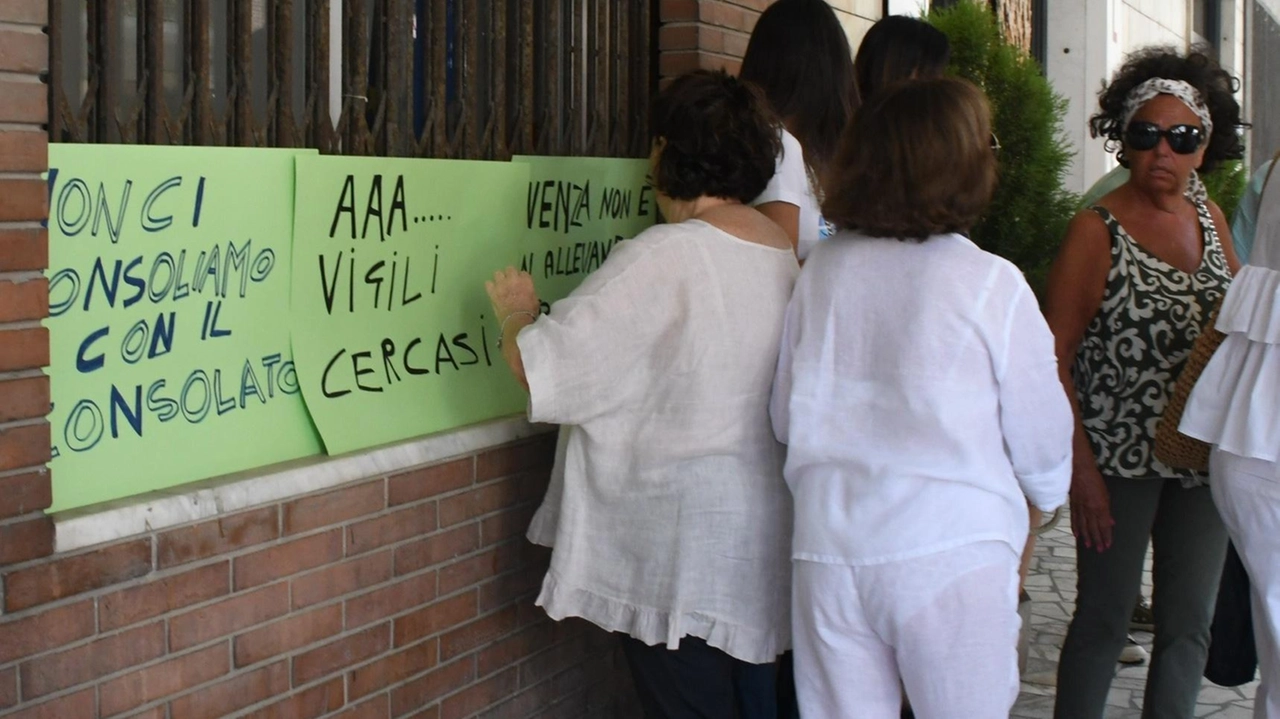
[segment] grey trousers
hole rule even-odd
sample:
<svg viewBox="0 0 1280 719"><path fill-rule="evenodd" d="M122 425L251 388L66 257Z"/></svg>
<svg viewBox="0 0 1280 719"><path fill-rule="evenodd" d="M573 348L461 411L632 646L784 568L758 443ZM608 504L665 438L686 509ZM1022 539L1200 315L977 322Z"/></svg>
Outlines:
<svg viewBox="0 0 1280 719"><path fill-rule="evenodd" d="M1144 698L1143 719L1193 719L1207 654L1209 635L1228 538L1207 486L1184 490L1178 480L1134 480L1106 478L1114 524L1112 548L1100 553L1077 543L1078 578L1076 608L1063 645L1058 672L1055 719L1101 719L1139 590L1148 538L1153 549L1153 594L1151 602L1155 623L1155 638Z"/></svg>

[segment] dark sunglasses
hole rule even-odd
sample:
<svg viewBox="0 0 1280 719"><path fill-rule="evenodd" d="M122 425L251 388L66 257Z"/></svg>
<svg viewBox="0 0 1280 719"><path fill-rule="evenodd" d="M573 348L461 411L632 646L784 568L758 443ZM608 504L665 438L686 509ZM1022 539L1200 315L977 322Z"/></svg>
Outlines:
<svg viewBox="0 0 1280 719"><path fill-rule="evenodd" d="M1178 154L1193 154L1203 143L1205 138L1202 129L1196 125L1183 124L1175 125L1163 131L1157 124L1146 122L1131 122L1124 132L1125 143L1133 150L1144 151L1155 149L1162 137L1166 140L1171 150Z"/></svg>

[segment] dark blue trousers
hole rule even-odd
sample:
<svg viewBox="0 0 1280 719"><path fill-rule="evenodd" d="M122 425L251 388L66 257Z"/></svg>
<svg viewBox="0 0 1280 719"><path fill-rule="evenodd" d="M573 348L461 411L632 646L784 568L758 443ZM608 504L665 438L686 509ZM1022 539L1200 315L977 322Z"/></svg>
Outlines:
<svg viewBox="0 0 1280 719"><path fill-rule="evenodd" d="M625 635L622 642L646 719L778 719L777 663L752 664L738 660L694 637L683 637L677 650L669 650L663 645L651 646Z"/></svg>

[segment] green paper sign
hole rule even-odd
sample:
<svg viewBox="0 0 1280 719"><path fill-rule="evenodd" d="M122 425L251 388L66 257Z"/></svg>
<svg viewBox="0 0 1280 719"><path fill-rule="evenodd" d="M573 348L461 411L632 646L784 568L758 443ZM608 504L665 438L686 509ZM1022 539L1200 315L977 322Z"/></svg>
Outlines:
<svg viewBox="0 0 1280 719"><path fill-rule="evenodd" d="M289 343L289 300L294 158L308 151L52 144L49 149L50 342L51 356L54 510L73 508L318 453L321 449L300 394Z"/></svg>
<svg viewBox="0 0 1280 719"><path fill-rule="evenodd" d="M635 236L654 223L657 215L654 192L647 180L649 165L648 160L628 159L518 156L512 160L529 166L530 175L525 197L524 238L518 252L520 268L532 274L541 299L547 304L568 295L585 277L602 263L616 243Z"/></svg>
<svg viewBox="0 0 1280 719"><path fill-rule="evenodd" d="M498 327L482 285L498 269L513 264L532 270L542 297L550 301L565 295L604 260L613 244L651 224L656 213L652 191L645 186L646 161L587 158L521 158L511 163L318 157L299 157L294 252L293 344L304 396L329 453L347 452L520 412L527 402L495 346Z"/></svg>
<svg viewBox="0 0 1280 719"><path fill-rule="evenodd" d="M294 323L293 346L305 399L329 453L335 454L400 440L518 412L525 402L494 344L496 328L482 284L519 241L522 226L519 214L528 168L512 163L336 157L299 157L297 171L292 312Z"/></svg>

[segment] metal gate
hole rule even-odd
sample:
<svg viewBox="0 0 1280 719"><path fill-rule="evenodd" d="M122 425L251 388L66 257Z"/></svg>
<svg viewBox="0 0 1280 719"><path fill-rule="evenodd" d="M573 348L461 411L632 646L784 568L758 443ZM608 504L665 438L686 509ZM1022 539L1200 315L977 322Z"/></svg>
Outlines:
<svg viewBox="0 0 1280 719"><path fill-rule="evenodd" d="M53 141L317 148L329 154L505 159L518 153L623 156L646 156L645 111L655 83L655 7L651 0L50 0L50 136Z"/></svg>

